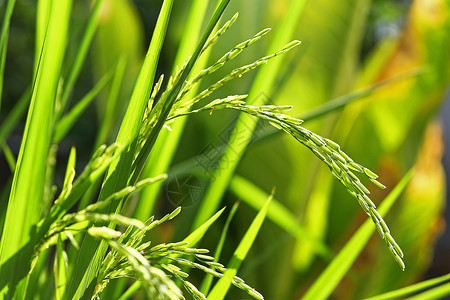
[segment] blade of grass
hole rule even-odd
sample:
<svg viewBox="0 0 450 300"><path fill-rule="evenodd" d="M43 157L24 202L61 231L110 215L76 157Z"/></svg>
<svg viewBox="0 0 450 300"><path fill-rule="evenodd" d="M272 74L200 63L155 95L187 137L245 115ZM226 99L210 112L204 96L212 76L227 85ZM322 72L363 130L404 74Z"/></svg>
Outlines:
<svg viewBox="0 0 450 300"><path fill-rule="evenodd" d="M212 224L218 219L225 209L225 207L219 211L215 214L208 220L204 223L197 229L190 234L183 240L189 242L189 246L192 247L198 243Z"/></svg>
<svg viewBox="0 0 450 300"><path fill-rule="evenodd" d="M119 59L115 68L114 75L111 83L105 111L101 118L101 124L97 134L96 140L92 149L98 149L102 144L106 144L110 142L109 139L114 128L115 120L115 113L118 104L119 94L124 76L126 67L127 59L125 55L123 55ZM78 203L78 209L84 209L91 203L98 192L103 178L99 178L91 185ZM68 249L68 255L69 259L76 256L78 253L78 248L73 247ZM81 243L82 236L80 234L77 238L78 243Z"/></svg>
<svg viewBox="0 0 450 300"><path fill-rule="evenodd" d="M322 242L325 238L328 225L330 199L333 199L332 194L332 188L335 182L333 177L330 173L328 168L322 167L319 170L312 185L312 189L308 199L308 204L306 208L303 212L304 229L318 242ZM311 265L314 260L315 254L316 251L312 248L310 243L305 243L301 240L297 240L292 255L292 263L294 268L298 271L304 273Z"/></svg>
<svg viewBox="0 0 450 300"><path fill-rule="evenodd" d="M96 0L88 21L82 40L78 49L77 50L77 54L74 63L70 65L70 73L64 85L63 92L61 97L60 104L56 111L57 119L61 114L65 108L76 81L80 73L82 67L85 60L95 32L97 28L100 14L100 10L103 0Z"/></svg>
<svg viewBox="0 0 450 300"><path fill-rule="evenodd" d="M14 106L11 112L9 112L5 119L0 127L0 141L5 141L8 137L12 131L20 121L25 112L30 100L30 89L29 86L21 96L19 100Z"/></svg>
<svg viewBox="0 0 450 300"><path fill-rule="evenodd" d="M450 280L450 273L445 275L413 284L403 288L385 293L368 298L364 300L384 300L399 299L407 296L413 293L417 293L418 292L435 286ZM425 297L420 299L426 299Z"/></svg>
<svg viewBox="0 0 450 300"><path fill-rule="evenodd" d="M124 300L128 299L134 295L137 291L141 289L142 285L141 286L140 281L136 281L122 294L118 300Z"/></svg>
<svg viewBox="0 0 450 300"><path fill-rule="evenodd" d="M344 247L317 279L302 298L307 300L312 299L316 300L329 298L332 292L347 272L367 243L375 230L375 228L370 220L366 220L363 224L346 244ZM399 197L410 181L413 175L413 171L411 169L402 179L392 191L385 199L380 206L378 210L381 216L385 215Z"/></svg>
<svg viewBox="0 0 450 300"><path fill-rule="evenodd" d="M279 255L280 251L284 248L289 248L292 239L289 233L285 233L277 237L277 240L270 244L270 246L266 247L260 251L254 256L253 256L251 261L247 261L246 265L242 268L241 272L241 276L244 277L248 274L252 274L252 272L258 272L257 270L265 263L269 260L275 255ZM282 295L281 290L280 293L275 293Z"/></svg>
<svg viewBox="0 0 450 300"><path fill-rule="evenodd" d="M70 152L66 168L66 171L64 179L64 184L63 189L67 188L69 184L72 184L73 182L75 170L76 160L76 148L74 147L72 147Z"/></svg>
<svg viewBox="0 0 450 300"><path fill-rule="evenodd" d="M271 195L270 195L262 209L260 210L247 231L236 249L230 262L223 276L215 285L211 292L206 299L221 300L225 297L228 290L231 285L233 279L251 247L260 229L265 218L270 204L273 197L273 191Z"/></svg>
<svg viewBox="0 0 450 300"><path fill-rule="evenodd" d="M114 123L114 112L116 108L119 97L119 95L121 84L125 71L127 59L123 55L119 60L116 67L112 81L110 92L108 97L107 106L104 114L102 118L102 122L99 129L93 149L96 149L102 145L108 143L108 137L111 133L113 129ZM79 209L84 209L92 200L94 196L98 191L102 180L98 180L97 182L93 184L80 201L79 204Z"/></svg>
<svg viewBox="0 0 450 300"><path fill-rule="evenodd" d="M97 136L95 145L93 149L97 149L101 145L108 142L108 137L111 133L113 129L114 125L114 111L116 110L118 101L121 84L123 80L126 68L127 62L126 56L121 56L117 64L114 72L114 76L112 80L111 88L108 97L107 106L104 114L102 117L102 122Z"/></svg>
<svg viewBox="0 0 450 300"><path fill-rule="evenodd" d="M236 139L228 144L217 169L220 170L220 174L213 174L214 181L210 185L203 200L200 205L199 210L193 224L193 228L197 227L205 221L216 210L233 174L236 167L251 137L256 126L257 120L244 114L241 114L231 136L240 136ZM289 42L294 31L297 22L307 1L305 0L292 0L288 12L277 30L275 37L270 46L268 53L274 53L280 48ZM283 62L283 58L281 57L272 61L272 63L261 68L257 74L254 82L250 91L248 99L255 105L261 105L261 97L258 97L262 92L271 95L277 73Z"/></svg>
<svg viewBox="0 0 450 300"><path fill-rule="evenodd" d="M51 11L52 0L38 0L37 3L36 29L35 46L34 66L33 79L36 75L37 70L39 63L39 59L40 59L44 41L49 22L50 11Z"/></svg>
<svg viewBox="0 0 450 300"><path fill-rule="evenodd" d="M275 199L272 199L269 210L266 217L297 239L309 243L320 256L326 259L330 259L332 256L330 249L320 241L315 238L300 225L297 217L295 216L279 202ZM229 186L230 190L243 201L258 211L263 207L268 195L256 186L244 178L234 174Z"/></svg>
<svg viewBox="0 0 450 300"><path fill-rule="evenodd" d="M240 202L235 202L222 229L222 232L217 246L213 256L215 262L218 262L223 248L228 231L229 226L236 212ZM214 278L211 274L207 274L202 283L200 291L205 295L209 292L212 282Z"/></svg>
<svg viewBox="0 0 450 300"><path fill-rule="evenodd" d="M44 297L42 296L45 295L45 291L54 290L54 284L51 272L46 272L48 269L48 261L49 251L47 250L41 253L33 269L31 274L28 275L27 282L27 293L20 298L24 300L41 299L48 299L50 296Z"/></svg>
<svg viewBox="0 0 450 300"><path fill-rule="evenodd" d="M12 185L12 177L10 176L6 181L4 184L4 188L0 193L0 232L3 232L3 228L7 209L8 197L10 189Z"/></svg>
<svg viewBox="0 0 450 300"><path fill-rule="evenodd" d="M167 27L173 1L169 0L165 0L162 5L149 48L145 59L137 80L125 115L117 138L117 142L127 147L122 154L117 160L113 162L109 168L107 176L98 200L104 200L113 193L126 186L131 164L135 155L136 140L139 133L142 118L149 98L158 60L161 50ZM87 236L84 240L78 255L78 262L73 270L72 279L68 292L68 297L78 299L83 296L85 290L89 287L88 291L92 292L93 288L91 282L96 275L101 262L107 247L106 242L99 247L99 242ZM118 206L108 208L106 213L115 212ZM87 257L93 258L89 260L85 259Z"/></svg>
<svg viewBox="0 0 450 300"><path fill-rule="evenodd" d="M64 251L62 240L59 234L58 237L56 249L56 253L54 265L55 285L55 299L59 300L64 299L64 294L68 279L67 276L67 266L68 264L67 257Z"/></svg>
<svg viewBox="0 0 450 300"><path fill-rule="evenodd" d="M7 5L3 19L2 29L0 35L0 110L1 108L1 104L3 88L4 75L4 71L6 58L7 48L9 33L10 22L12 14L15 4L15 0L11 0L7 2Z"/></svg>
<svg viewBox="0 0 450 300"><path fill-rule="evenodd" d="M57 122L53 139L53 144L58 144L65 136L70 130L81 115L87 109L89 105L95 98L105 87L110 80L112 76L113 72L107 72L99 81L74 107Z"/></svg>
<svg viewBox="0 0 450 300"><path fill-rule="evenodd" d="M401 74L388 78L376 83L371 86L364 88L358 90L343 96L338 97L323 104L309 111L301 118L305 121L311 120L322 116L330 112L344 107L355 100L366 97L379 90L389 85L400 82L400 81L413 78L418 76L424 73L424 68L417 68L410 71L405 72Z"/></svg>
<svg viewBox="0 0 450 300"><path fill-rule="evenodd" d="M408 300L412 300L433 299L444 299L448 296L450 295L450 283L447 283L433 288L417 295L407 298Z"/></svg>
<svg viewBox="0 0 450 300"><path fill-rule="evenodd" d="M0 298L10 297L14 295L25 295L25 277L29 270L29 260L30 256L27 252L32 250L32 243L36 238L33 232L41 210L41 204L44 190L47 161L47 155L49 150L53 125L53 116L57 87L66 45L68 25L71 7L71 0L53 1L51 8L48 28L33 89L31 103L16 168L7 211L4 230L1 241L0 260Z"/></svg>
<svg viewBox="0 0 450 300"><path fill-rule="evenodd" d="M0 149L3 150L5 158L11 171L11 173L14 173L16 165L16 160L11 150L7 144L3 141L0 140Z"/></svg>

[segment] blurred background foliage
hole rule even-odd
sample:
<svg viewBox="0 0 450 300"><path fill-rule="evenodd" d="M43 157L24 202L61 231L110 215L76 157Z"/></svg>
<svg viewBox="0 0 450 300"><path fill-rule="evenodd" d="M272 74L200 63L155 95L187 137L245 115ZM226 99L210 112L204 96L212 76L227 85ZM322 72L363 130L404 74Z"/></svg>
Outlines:
<svg viewBox="0 0 450 300"><path fill-rule="evenodd" d="M438 276L449 272L450 256L441 256L430 271L436 241L445 229L443 214L445 206L445 179L441 159L443 154L442 129L437 117L449 86L450 56L450 6L445 0L392 1L388 0L353 0L339 1L309 0L293 37L302 41L302 45L286 55L285 63L277 77L277 87L272 95L265 95L271 103L293 105L292 115L302 118L311 110L336 98L392 78L397 78L341 109L305 123L305 127L334 140L354 159L376 172L387 189L381 190L369 184L374 202L378 204L410 168L415 166L415 175L407 190L386 219L394 236L405 253L406 271L402 272L392 259L382 240L375 236L333 295L337 299L359 299L391 290L419 281L427 276ZM336 253L367 217L341 185L336 183L329 170L291 138L280 133L259 141L263 133L257 132L236 172L268 193L276 185L276 198L294 214L310 233ZM100 23L91 51L91 59L85 66L72 98L72 105L96 82L119 61L125 62L121 87L114 96L105 91L78 122L59 148L58 160L64 162L72 145L77 147L80 159L89 157L96 144L113 142L117 128L98 128L107 111L117 117L123 114L162 1L146 0L107 0L101 12ZM293 299L303 294L329 261L317 256L309 243L292 237L272 222L266 221L239 275L269 299ZM195 115L189 118L171 166L178 173L163 185L154 213L158 216L180 204L185 209L178 220L164 226L155 239L167 240L185 236L208 183L208 170L196 164L196 172L182 167L186 161L223 142L221 138L230 131L237 114L219 111L212 116L207 113ZM30 82L24 74L31 74L34 37L35 1L26 0L17 2L13 16L6 64L3 108L0 116L3 121ZM222 37L212 51L210 61L216 60L229 49L266 27L276 28L285 15L290 1L247 0L230 2L223 21L239 11L240 16L233 27ZM158 69L159 74L169 75L192 1L177 1L174 6L169 30ZM239 241L256 211L243 203L231 224L221 261L228 262L235 244ZM252 62L265 54L271 38L271 33L226 66L227 70ZM72 45L76 45L90 9L90 1L75 1L72 19ZM215 96L224 96L248 92L255 74L250 73L225 85ZM214 249L223 224L217 224L210 232L203 246ZM17 155L22 128L16 128L7 143ZM0 181L4 192L10 175L6 162L2 156ZM238 199L228 192L221 203L229 207ZM233 291L230 299L243 298L239 291ZM69 46L67 61L75 58ZM216 4L211 1L207 8L210 13ZM217 78L203 80L204 87ZM137 197L128 209L132 210L137 201Z"/></svg>

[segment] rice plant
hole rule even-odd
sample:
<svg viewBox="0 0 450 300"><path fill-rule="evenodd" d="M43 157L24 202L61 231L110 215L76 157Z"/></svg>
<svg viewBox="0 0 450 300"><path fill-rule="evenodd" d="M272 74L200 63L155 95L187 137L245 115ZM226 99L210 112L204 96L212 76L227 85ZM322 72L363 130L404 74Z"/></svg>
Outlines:
<svg viewBox="0 0 450 300"><path fill-rule="evenodd" d="M268 36L271 29L265 28L225 51L216 45L237 24L238 12L228 20L221 20L231 0L219 0L211 16L207 16L207 1L195 0L191 6L189 31L182 39L191 43L190 49L180 47L180 58L174 64L173 72L156 78L157 69L171 18L174 0L163 0L145 58L142 62L123 116L114 117L114 107L109 108L101 125L92 155L78 175L77 149L71 149L61 186L57 186L56 173L57 148L100 93L109 93L111 103L115 103L125 72L125 58L115 63L77 103L70 104L95 34L102 21L102 14L112 7L111 0L92 1L89 17L75 46L71 42L71 14L76 4L69 0L41 0L37 2L35 63L29 90L1 126L0 143L14 173L8 191L9 199L2 212L0 260L0 299L25 299L49 297L53 299L99 299L110 296L126 299L139 291L149 299L224 299L232 285L254 299L264 299L263 293L237 275L266 219L272 220L290 234L305 240L328 260L332 255L330 249L301 227L295 218L275 197L275 188L269 196L244 179L233 177L234 169L248 144L258 120L267 122L277 131L291 136L316 157L358 203L374 224L363 225L304 296L311 299L327 298L367 243L372 233L376 229L401 270L405 270L404 255L383 218L412 178L410 171L385 200L379 210L369 196L370 192L363 182L369 182L381 189L385 188L373 171L352 159L339 144L312 131L302 118L287 114L293 106L263 103L254 100L254 96L265 83L273 90L275 77L285 57L302 47L300 36L292 38L296 20L302 15L307 1L292 1L289 12L267 54L222 74L223 69L245 56L246 51ZM176 135L170 135L173 128L183 129L185 117L208 111L212 118L220 118L220 110L230 110L241 114L233 130L238 131L247 117L254 125L237 149L231 140L224 144L224 155L234 148L236 163L210 185L192 220L190 234L179 239L162 242L152 238L186 211L180 207L158 219L152 209L156 199L142 197L136 205L135 198L149 190L157 190L172 174L164 164L148 169L160 157L162 161L171 161L171 148L180 146ZM228 185L245 202L256 209L257 214L236 247L227 266L220 262L223 243L237 207L233 207L222 233L221 243L212 256L209 249L196 247L225 210L217 207ZM16 1L10 0L0 6L4 11L0 42L0 97L5 78L4 74L11 20ZM30 102L19 152L16 159L4 142ZM252 72L259 72L248 94L216 96L227 85ZM325 105L315 117L331 112L356 100L358 95L340 105ZM214 49L223 53L217 60L207 64L209 54ZM112 143L107 143L106 134L117 125L118 130ZM201 23L203 16L209 20L204 30ZM198 284L198 272L203 274L203 285ZM205 87L204 81L220 76ZM71 57L68 45L76 48ZM329 281L327 288L323 288L324 281ZM151 207L141 212L143 206ZM392 84L393 79L383 84Z"/></svg>

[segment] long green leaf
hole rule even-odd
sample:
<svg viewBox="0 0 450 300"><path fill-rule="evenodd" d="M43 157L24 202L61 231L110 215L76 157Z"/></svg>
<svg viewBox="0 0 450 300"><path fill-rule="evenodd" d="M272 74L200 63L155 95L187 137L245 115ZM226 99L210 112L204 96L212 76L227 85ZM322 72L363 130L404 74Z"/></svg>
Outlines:
<svg viewBox="0 0 450 300"><path fill-rule="evenodd" d="M102 118L102 120L93 149L97 149L99 147L103 144L107 143L108 137L112 130L114 125L114 112L117 106L117 101L119 98L119 93L122 80L124 75L126 64L126 59L123 55L119 60L116 66L107 103L108 103L106 110ZM99 180L93 184L85 195L84 195L79 204L79 208L83 209L91 202L94 196L97 192L101 184L101 180Z"/></svg>
<svg viewBox="0 0 450 300"><path fill-rule="evenodd" d="M356 100L361 100L379 90L385 88L390 85L409 79L414 78L418 76L424 72L423 68L419 68L385 79L370 86L359 89L355 91L328 101L321 105L307 112L299 118L305 121L305 122L317 118L334 111L345 107Z"/></svg>
<svg viewBox="0 0 450 300"><path fill-rule="evenodd" d="M445 275L413 284L403 288L378 295L364 299L367 300L386 300L399 299L409 295L432 287L450 280L450 273ZM426 298L419 298L422 299L430 299L435 297ZM418 294L422 296L424 294ZM435 289L440 288L439 286ZM432 291L433 289L428 290ZM423 293L429 293L428 292Z"/></svg>
<svg viewBox="0 0 450 300"><path fill-rule="evenodd" d="M114 125L114 112L117 108L118 103L121 84L123 80L127 64L127 60L125 56L121 56L116 66L113 77L112 82L107 101L107 106L104 114L102 117L102 122L99 129L95 144L94 149L98 148L102 144L107 143L108 137L113 129Z"/></svg>
<svg viewBox="0 0 450 300"><path fill-rule="evenodd" d="M67 256L63 248L62 240L60 235L58 235L55 260L54 264L55 286L55 299L60 300L64 299L63 296L65 292L65 287L66 289L68 279L67 275L67 264L68 266Z"/></svg>
<svg viewBox="0 0 450 300"><path fill-rule="evenodd" d="M223 208L214 215L197 229L190 234L183 240L189 242L189 246L192 247L198 243L212 224L218 219L225 209L226 208Z"/></svg>
<svg viewBox="0 0 450 300"><path fill-rule="evenodd" d="M251 247L260 229L265 218L270 204L273 197L273 193L267 200L264 206L258 213L244 236L236 249L230 262L223 276L216 284L207 298L211 300L222 300L225 296L231 285L233 279Z"/></svg>
<svg viewBox="0 0 450 300"><path fill-rule="evenodd" d="M77 54L74 63L70 65L70 72L68 77L65 83L63 91L61 98L60 105L57 110L56 115L60 116L67 104L70 95L72 91L76 81L79 75L84 62L87 56L88 50L91 44L93 37L98 25L100 10L103 0L96 0L88 21L86 27L80 46L77 50Z"/></svg>
<svg viewBox="0 0 450 300"><path fill-rule="evenodd" d="M51 8L52 0L38 0L37 3L36 29L35 43L35 47L34 66L33 79L36 75L37 70L39 62L43 48L43 44L45 39L46 32L48 27Z"/></svg>
<svg viewBox="0 0 450 300"><path fill-rule="evenodd" d="M215 180L211 183L201 204L193 226L195 228L205 221L217 208L238 163L244 152L256 126L257 120L245 114L241 114L231 136L239 136L239 139L230 141L220 162L216 172L220 170L220 174L214 174ZM274 53L290 41L296 26L295 26L302 12L307 1L305 0L292 0L287 14L280 25L269 49L269 53ZM258 97L263 92L270 95L274 86L276 75L283 61L282 56L262 68L258 73L252 86L248 99L255 105L261 105L264 97Z"/></svg>
<svg viewBox="0 0 450 300"><path fill-rule="evenodd" d="M76 148L74 147L72 147L70 152L66 168L66 172L64 178L64 183L63 190L68 188L69 185L71 185L74 177L73 176L75 172L76 160Z"/></svg>
<svg viewBox="0 0 450 300"><path fill-rule="evenodd" d="M240 202L235 202L223 227L221 235L215 251L213 256L215 262L218 262L224 246L226 237L227 237L228 231L229 226L239 206ZM214 277L210 274L207 274L202 283L200 291L205 295L208 294Z"/></svg>
<svg viewBox="0 0 450 300"><path fill-rule="evenodd" d="M124 300L128 299L132 296L140 289L141 289L142 285L139 281L136 281L122 294L118 300Z"/></svg>
<svg viewBox="0 0 450 300"><path fill-rule="evenodd" d="M14 128L15 128L26 111L26 107L27 108L30 101L30 87L28 87L21 96L18 102L14 106L12 110L8 114L1 125L0 130L0 140L6 140Z"/></svg>
<svg viewBox="0 0 450 300"><path fill-rule="evenodd" d="M47 161L47 155L49 150L53 125L53 116L58 82L65 50L71 5L71 0L53 1L51 8L48 27L33 90L31 102L13 181L1 243L0 258L0 298L10 297L15 294L21 297L25 294L25 283L23 279L29 270L29 265L30 253L35 237L33 228L39 217L44 190Z"/></svg>
<svg viewBox="0 0 450 300"><path fill-rule="evenodd" d="M7 5L3 19L2 29L0 35L0 109L1 107L1 103L3 90L4 72L6 57L7 47L9 32L10 22L12 14L15 4L15 0L9 0Z"/></svg>
<svg viewBox="0 0 450 300"><path fill-rule="evenodd" d="M78 119L87 108L90 104L111 79L113 73L109 72L101 78L99 82L73 107L69 112L60 119L56 126L53 141L54 144L58 144L61 140L69 131L73 126Z"/></svg>
<svg viewBox="0 0 450 300"><path fill-rule="evenodd" d="M335 182L334 177L329 174L329 169L321 167L315 177L315 181L312 186L312 190L308 200L308 204L304 212L303 220L304 222L304 230L310 233L310 234L319 244L325 238L328 225L328 217L330 202L333 199L332 194L332 188ZM293 251L292 260L293 266L296 270L305 272L309 268L313 261L316 252L312 245L301 240L297 240Z"/></svg>
<svg viewBox="0 0 450 300"><path fill-rule="evenodd" d="M6 142L0 140L0 148L3 152L6 160L12 173L14 173L14 172L16 165L16 161L14 156L11 150L7 144L6 143Z"/></svg>
<svg viewBox="0 0 450 300"><path fill-rule="evenodd" d="M352 265L369 240L375 229L370 219L363 224L346 244L344 247L309 289L302 299L313 300L328 299L333 291ZM413 171L411 169L403 178L386 198L380 206L378 211L382 217L387 213L406 187L413 175Z"/></svg>
<svg viewBox="0 0 450 300"><path fill-rule="evenodd" d="M310 244L317 253L326 259L330 259L332 255L330 249L320 241L315 238L299 224L298 218L293 215L288 209L275 199L272 200L266 217L297 239L302 240ZM230 190L243 201L258 211L263 207L268 195L256 186L244 178L237 175L234 175L230 183Z"/></svg>
<svg viewBox="0 0 450 300"><path fill-rule="evenodd" d="M438 286L419 294L408 298L410 300L434 299L444 299L448 296L450 295L450 283L445 283L445 284Z"/></svg>

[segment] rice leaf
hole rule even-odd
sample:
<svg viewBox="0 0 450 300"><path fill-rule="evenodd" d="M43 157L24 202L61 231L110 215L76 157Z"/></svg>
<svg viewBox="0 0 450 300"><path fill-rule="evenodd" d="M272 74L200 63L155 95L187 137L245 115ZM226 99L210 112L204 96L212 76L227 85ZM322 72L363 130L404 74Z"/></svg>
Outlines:
<svg viewBox="0 0 450 300"><path fill-rule="evenodd" d="M327 259L331 258L332 254L329 248L319 240L313 237L303 226L299 224L298 217L295 216L276 199L272 199L269 209L267 213L267 218L297 239L305 242L311 245L317 254ZM230 183L230 190L243 201L258 211L263 207L268 196L265 192L241 176L234 175Z"/></svg>
<svg viewBox="0 0 450 300"><path fill-rule="evenodd" d="M10 148L6 143L5 141L0 141L0 149L3 150L4 155L9 167L11 171L11 173L14 173L16 166L16 160Z"/></svg>
<svg viewBox="0 0 450 300"><path fill-rule="evenodd" d="M103 3L103 0L96 0L89 17L84 34L83 35L82 40L78 49L74 63L70 65L70 72L67 78L64 82L64 86L63 91L61 97L60 104L57 108L56 114L59 120L59 117L66 107L67 103L76 81L80 73L82 67L87 56L88 51L95 32L97 28L100 14L100 9Z"/></svg>
<svg viewBox="0 0 450 300"><path fill-rule="evenodd" d="M235 202L231 210L223 227L219 242L214 253L214 258L215 256L214 262L218 262L218 260L220 257L225 241L226 237L228 233L228 229L232 219L233 219L235 212L236 212L240 202ZM212 283L213 277L213 275L207 274L203 281L200 289L203 294L208 294L209 291Z"/></svg>
<svg viewBox="0 0 450 300"><path fill-rule="evenodd" d="M189 242L189 245L193 246L197 244L201 239L212 224L218 219L225 209L225 207L224 207L198 228L194 231L187 237L183 240Z"/></svg>
<svg viewBox="0 0 450 300"><path fill-rule="evenodd" d="M411 300L434 299L444 299L448 296L450 295L450 283L445 283L445 284L435 287L429 290L423 292L414 296L407 298Z"/></svg>
<svg viewBox="0 0 450 300"><path fill-rule="evenodd" d="M12 1L8 1L7 5L3 19L2 29L0 35L0 107L1 109L1 104L3 88L4 76L4 72L6 57L9 32L11 16L15 5L15 0L10 0Z"/></svg>
<svg viewBox="0 0 450 300"><path fill-rule="evenodd" d="M403 298L412 294L417 293L423 290L429 289L421 294L418 294L416 298L421 299L436 299L441 298L450 294L450 290L446 293L439 294L434 294L434 292L441 293L433 289L439 289L443 286L436 286L450 280L450 273L445 275L427 280L416 283L400 289L381 294L371 297L364 299L367 300L387 300L398 299ZM434 295L428 294L432 290Z"/></svg>
<svg viewBox="0 0 450 300"><path fill-rule="evenodd" d="M24 114L29 103L30 99L30 89L28 86L18 101L14 106L12 110L5 118L0 127L0 141L5 141L8 137L12 131L17 125Z"/></svg>
<svg viewBox="0 0 450 300"><path fill-rule="evenodd" d="M255 218L244 236L236 249L226 271L223 276L215 285L206 299L222 300L225 296L231 284L233 279L237 272L242 262L245 258L252 245L265 218L270 204L273 197L273 193L272 193L261 210L260 210Z"/></svg>
<svg viewBox="0 0 450 300"><path fill-rule="evenodd" d="M50 147L56 94L66 43L71 4L71 0L52 1L47 33L43 48L32 94L31 103L13 181L1 243L0 254L0 298L4 298L7 292L11 295L25 295L25 277L28 272L30 265L23 262L29 262L31 249L36 237L33 229L39 219L43 198L47 161L47 155Z"/></svg>
<svg viewBox="0 0 450 300"><path fill-rule="evenodd" d="M339 253L322 273L309 289L302 299L311 299L317 300L329 298L331 294L343 277L348 271L369 240L375 229L368 219L356 232ZM379 208L380 213L383 217L399 197L410 181L413 175L413 171L409 171L385 199Z"/></svg>
<svg viewBox="0 0 450 300"><path fill-rule="evenodd" d="M109 72L101 78L97 84L65 115L58 121L56 126L55 131L53 138L53 143L58 144L61 140L70 130L81 115L87 109L89 105L107 84L111 80L112 72Z"/></svg>
<svg viewBox="0 0 450 300"><path fill-rule="evenodd" d="M58 300L64 299L65 287L66 289L68 278L68 270L67 272L68 264L68 260L67 255L64 250L62 240L60 235L58 235L57 241L55 261L54 262L55 289L55 298Z"/></svg>

